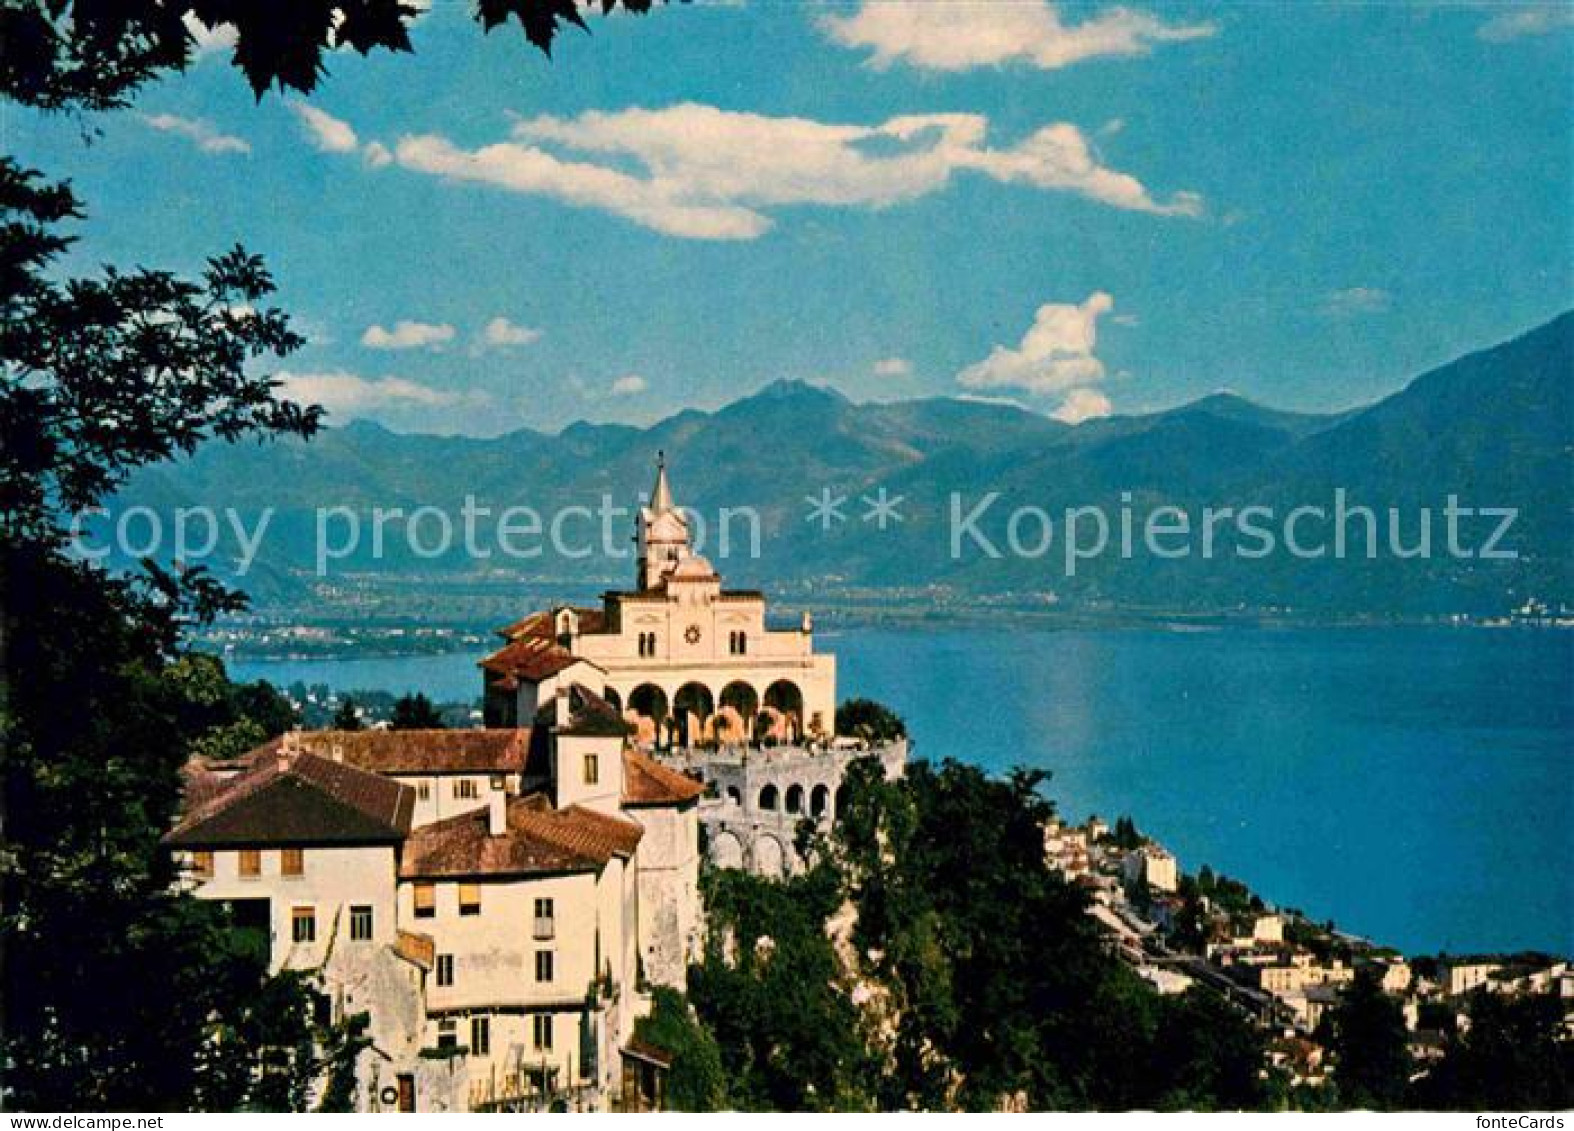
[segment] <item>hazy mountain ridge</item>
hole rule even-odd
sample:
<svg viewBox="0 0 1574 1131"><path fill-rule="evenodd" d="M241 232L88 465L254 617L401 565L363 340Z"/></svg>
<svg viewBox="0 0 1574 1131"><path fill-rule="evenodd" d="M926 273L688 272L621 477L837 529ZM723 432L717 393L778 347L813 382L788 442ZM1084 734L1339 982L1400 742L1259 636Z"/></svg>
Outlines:
<svg viewBox="0 0 1574 1131"><path fill-rule="evenodd" d="M120 503L277 509L264 560L280 574L311 569L313 507L438 507L456 515L467 495L493 509L526 504L546 513L564 504L629 506L648 485L655 451L666 451L681 502L713 517L720 507L753 507L761 514L765 537L761 560L728 560L728 578L750 584L823 578L871 586L946 583L966 592L1045 591L1087 600L1183 607L1287 606L1349 611L1492 611L1530 597L1574 601L1570 499L1574 494L1574 312L1514 339L1434 369L1368 408L1328 415L1282 412L1221 392L1164 412L1106 418L1072 427L1009 404L940 398L858 404L829 389L782 380L713 412L686 410L646 428L577 422L556 435L524 430L489 439L400 434L366 422L328 430L310 443L205 448L192 460L146 471L124 493ZM1123 505L1143 514L1153 506L1331 505L1335 487L1374 507L1441 508L1448 492L1470 505L1518 507L1522 512L1509 543L1523 554L1517 562L1303 562L1098 560L1065 577L1059 549L1036 558L951 556L948 523L953 492L968 504L996 491L1000 513L1028 504L1057 516L1069 506L1102 505L1113 521ZM398 572L477 568L458 554L432 561L397 550L378 563L356 559L356 567ZM881 488L903 497L903 521L880 533L863 521L862 495ZM846 521L826 531L805 522L807 499L825 488L846 497ZM504 566L611 575L620 567L605 561L578 566L549 557Z"/></svg>

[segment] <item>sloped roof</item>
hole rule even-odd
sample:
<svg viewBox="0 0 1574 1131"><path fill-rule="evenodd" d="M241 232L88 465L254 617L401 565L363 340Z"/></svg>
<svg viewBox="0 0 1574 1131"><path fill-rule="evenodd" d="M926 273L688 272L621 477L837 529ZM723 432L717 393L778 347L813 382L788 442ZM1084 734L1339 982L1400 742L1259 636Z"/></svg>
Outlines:
<svg viewBox="0 0 1574 1131"><path fill-rule="evenodd" d="M492 729L455 729L385 730L296 732L271 741L257 752L263 757L287 747L378 774L397 775L458 773L516 773L523 770L531 737L529 728L496 728Z"/></svg>
<svg viewBox="0 0 1574 1131"><path fill-rule="evenodd" d="M510 641L507 645L478 662L479 666L486 670L515 679L534 683L549 678L578 663L591 663L548 638L527 635Z"/></svg>
<svg viewBox="0 0 1574 1131"><path fill-rule="evenodd" d="M581 684L575 683L564 692L570 699L570 716L567 724L557 729L559 735L574 737L621 737L632 733L632 728L617 709L600 696Z"/></svg>
<svg viewBox="0 0 1574 1131"><path fill-rule="evenodd" d="M498 635L511 641L526 637L535 637L555 640L556 634L554 623L556 614L566 608L578 614L580 633L585 634L596 634L605 630L604 610L598 608L571 606L563 606L551 609L535 611L516 621L497 630Z"/></svg>
<svg viewBox="0 0 1574 1131"><path fill-rule="evenodd" d="M574 805L564 810L553 809L543 795L511 799L507 804L505 834L490 836L487 810L480 809L415 829L407 841L400 873L402 879L477 877L502 877L598 870L615 857L629 858L638 846L643 830L635 823Z"/></svg>
<svg viewBox="0 0 1574 1131"><path fill-rule="evenodd" d="M359 844L397 843L409 831L414 804L415 790L387 778L308 753L282 751L255 758L251 767L195 801L163 841L175 847Z"/></svg>
<svg viewBox="0 0 1574 1131"><path fill-rule="evenodd" d="M633 807L648 807L682 805L700 796L704 791L704 785L684 774L663 765L642 752L629 748L623 752L624 779L622 801L623 805Z"/></svg>

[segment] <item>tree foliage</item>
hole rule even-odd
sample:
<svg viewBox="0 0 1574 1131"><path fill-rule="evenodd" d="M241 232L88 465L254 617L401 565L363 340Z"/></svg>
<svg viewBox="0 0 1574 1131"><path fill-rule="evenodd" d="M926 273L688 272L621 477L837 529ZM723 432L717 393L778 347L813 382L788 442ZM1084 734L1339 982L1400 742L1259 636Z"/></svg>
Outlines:
<svg viewBox="0 0 1574 1131"><path fill-rule="evenodd" d="M217 437L313 430L315 413L276 400L272 383L247 363L298 344L280 313L254 308L272 289L262 264L239 250L211 262L201 283L150 271L57 281L50 268L69 242L56 227L79 212L70 191L0 158L0 599L0 942L3 946L1 1051L7 1106L36 1109L155 1110L273 1105L280 1074L311 1074L318 1062L299 986L267 977L266 956L230 927L222 909L177 893L173 863L158 841L177 813L183 763L195 752L227 753L289 720L272 689L232 687L217 662L191 656L181 648L182 627L236 600L200 571L152 569L141 577L113 577L66 554L67 512L95 505L133 469Z"/></svg>
<svg viewBox="0 0 1574 1131"><path fill-rule="evenodd" d="M363 725L357 705L354 700L345 696L341 700L332 720L333 729L353 732L363 730Z"/></svg>
<svg viewBox="0 0 1574 1131"><path fill-rule="evenodd" d="M1343 1107L1396 1111L1405 1105L1412 1065L1407 1044L1407 1032L1399 1003L1383 991L1375 968L1363 968L1341 996L1339 1005L1326 1017L1320 1036L1335 1058L1337 1087Z"/></svg>
<svg viewBox="0 0 1574 1131"><path fill-rule="evenodd" d="M845 701L837 707L835 718L837 734L854 736L873 742L890 741L906 737L906 724L897 713L885 705L866 698L854 698Z"/></svg>
<svg viewBox="0 0 1574 1131"><path fill-rule="evenodd" d="M0 7L0 95L45 110L75 109L102 110L123 106L137 89L164 71L182 72L195 58L198 31L231 33L231 59L258 98L274 87L310 93L326 71L325 56L344 47L366 56L375 50L411 52L409 28L422 9L400 0L274 0L268 4L237 0L4 0ZM515 22L529 42L548 54L559 32L567 26L586 29L581 0L476 0L473 15L486 33ZM605 14L617 8L636 13L648 12L653 0L594 0Z"/></svg>
<svg viewBox="0 0 1574 1131"><path fill-rule="evenodd" d="M1417 1085L1413 1105L1430 1109L1489 1111L1537 1110L1564 1111L1574 1108L1574 1043L1564 1034L1563 1003L1556 996L1512 997L1478 990L1468 1002L1469 1027L1451 1036L1442 1059Z"/></svg>
<svg viewBox="0 0 1574 1131"><path fill-rule="evenodd" d="M780 1108L983 1109L1002 1108L1261 1108L1276 1101L1261 1073L1263 1050L1258 1034L1227 1002L1201 990L1166 999L1105 952L1080 892L1051 873L1044 864L1043 827L1055 810L1042 793L1045 774L1019 771L1000 779L959 763L912 763L904 780L887 781L876 759L853 762L833 834L814 846L816 864L808 874L779 883L727 871L706 879L712 934L705 960L690 976L695 1007L720 1044L739 1106ZM855 997L882 1003L871 1015L853 1004Z"/></svg>
<svg viewBox="0 0 1574 1131"><path fill-rule="evenodd" d="M701 1024L683 995L671 987L658 987L654 990L651 1014L636 1021L635 1036L665 1051L673 1057L666 1081L666 1109L675 1111L706 1112L723 1110L727 1105L727 1078L720 1049L710 1031Z"/></svg>
<svg viewBox="0 0 1574 1131"><path fill-rule="evenodd" d="M704 878L709 930L704 961L690 972L690 996L721 1052L732 1106L745 1110L821 1111L865 1109L872 1106L871 1059L858 1026L858 1017L823 925L839 903L835 877L823 868L779 883L735 871L713 871Z"/></svg>
<svg viewBox="0 0 1574 1131"><path fill-rule="evenodd" d="M444 725L440 711L423 692L404 695L395 701L390 718L390 727L395 730L442 729Z"/></svg>
<svg viewBox="0 0 1574 1131"><path fill-rule="evenodd" d="M283 356L304 344L280 310L258 306L274 289L263 261L238 247L210 260L199 283L163 271L105 269L101 277L55 280L49 268L73 241L57 225L80 214L68 185L50 183L8 158L0 158L0 416L0 522L8 535L37 541L61 535L62 514L93 507L137 468L190 452L207 439L238 440L248 435L287 433L309 437L317 427L321 411L276 398L276 383L251 371L258 359ZM167 589L172 579L154 578Z"/></svg>

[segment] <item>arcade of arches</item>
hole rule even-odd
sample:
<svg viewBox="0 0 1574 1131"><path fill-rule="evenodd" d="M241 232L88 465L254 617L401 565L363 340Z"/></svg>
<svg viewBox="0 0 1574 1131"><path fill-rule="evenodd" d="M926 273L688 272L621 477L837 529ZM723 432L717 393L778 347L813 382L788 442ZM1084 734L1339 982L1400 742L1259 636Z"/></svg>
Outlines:
<svg viewBox="0 0 1574 1131"><path fill-rule="evenodd" d="M636 728L636 741L644 745L682 748L716 745L768 745L794 743L825 732L825 719L804 719L804 697L799 685L789 679L776 679L761 689L744 680L734 679L715 689L699 681L687 681L669 691L655 682L642 682L624 694L609 689L608 698Z"/></svg>

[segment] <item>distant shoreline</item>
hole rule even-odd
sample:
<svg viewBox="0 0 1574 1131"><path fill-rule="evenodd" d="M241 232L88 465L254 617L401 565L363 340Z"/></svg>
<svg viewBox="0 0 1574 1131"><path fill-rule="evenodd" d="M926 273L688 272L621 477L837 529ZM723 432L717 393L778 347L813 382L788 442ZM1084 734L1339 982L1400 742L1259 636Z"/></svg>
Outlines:
<svg viewBox="0 0 1574 1131"><path fill-rule="evenodd" d="M997 628L1009 626L1037 631L1164 631L1173 633L1243 631L1331 631L1434 628L1460 630L1574 630L1574 618L1381 617L1369 615L1317 617L1259 612L1210 612L1042 609L1003 605L970 610L897 608L888 606L844 605L825 600L815 611L818 632L830 636L845 630L888 629L919 632L970 627ZM319 647L251 644L243 634L288 632L308 625L282 618L266 626L229 626L198 637L198 646L244 662L317 662L409 659L483 652L493 637L492 627L473 624L443 626L439 635L400 640L389 639L409 631L408 626L341 619L311 622L310 628L330 634L337 629L366 635L364 642L325 642Z"/></svg>

